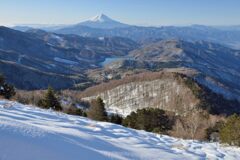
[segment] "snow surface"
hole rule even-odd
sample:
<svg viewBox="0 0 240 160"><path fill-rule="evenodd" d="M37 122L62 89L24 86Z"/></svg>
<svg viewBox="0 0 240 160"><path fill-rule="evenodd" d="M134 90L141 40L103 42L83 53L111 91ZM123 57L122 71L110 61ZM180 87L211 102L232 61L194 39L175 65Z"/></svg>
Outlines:
<svg viewBox="0 0 240 160"><path fill-rule="evenodd" d="M79 25L84 26L86 26L94 28L110 29L115 28L120 28L130 26L126 24L124 24L122 23L114 20L103 14L99 14L101 15L98 15L86 21L79 23L72 27L78 27Z"/></svg>
<svg viewBox="0 0 240 160"><path fill-rule="evenodd" d="M63 43L64 41L65 40L61 37L55 34L51 34L51 38L56 40L60 43Z"/></svg>
<svg viewBox="0 0 240 160"><path fill-rule="evenodd" d="M114 21L108 17L107 16L103 14L100 14L90 19L90 21L97 22L104 22L111 21L109 22Z"/></svg>
<svg viewBox="0 0 240 160"><path fill-rule="evenodd" d="M148 160L173 159L178 160L193 159L224 159L229 160L240 159L240 149L236 147L223 147L215 143L205 143L197 141L177 139L167 136L150 133L143 131L139 131L123 127L118 125L102 122L98 122L76 116L72 116L48 110L44 110L30 106L23 105L15 102L0 100L0 160L59 160L105 160L109 159L128 160Z"/></svg>
<svg viewBox="0 0 240 160"><path fill-rule="evenodd" d="M105 37L98 37L99 40L104 41Z"/></svg>

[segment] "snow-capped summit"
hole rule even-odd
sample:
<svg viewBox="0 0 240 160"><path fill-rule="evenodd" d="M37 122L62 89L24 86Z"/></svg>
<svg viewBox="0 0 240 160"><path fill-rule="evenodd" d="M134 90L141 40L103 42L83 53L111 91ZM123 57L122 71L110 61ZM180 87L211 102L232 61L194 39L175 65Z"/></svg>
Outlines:
<svg viewBox="0 0 240 160"><path fill-rule="evenodd" d="M113 21L112 19L107 16L103 14L98 14L100 15L97 15L90 19L90 21L96 22L100 22Z"/></svg>
<svg viewBox="0 0 240 160"><path fill-rule="evenodd" d="M126 24L124 24L122 23L114 20L103 14L100 14L86 21L82 22L76 25L79 26L79 25L82 26L87 26L93 28L111 29L114 28L120 28L130 26Z"/></svg>

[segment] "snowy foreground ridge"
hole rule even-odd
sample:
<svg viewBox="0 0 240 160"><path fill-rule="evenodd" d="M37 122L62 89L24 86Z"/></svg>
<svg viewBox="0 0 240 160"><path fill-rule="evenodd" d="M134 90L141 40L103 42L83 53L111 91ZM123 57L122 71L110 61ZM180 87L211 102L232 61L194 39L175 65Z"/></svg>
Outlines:
<svg viewBox="0 0 240 160"><path fill-rule="evenodd" d="M97 122L84 118L64 114L23 105L13 102L0 100L0 160L81 160L105 160L109 159L130 160L140 159L145 160L162 160L173 159L178 160L191 159L224 159L228 160L235 159L240 159L240 149L233 147L222 147L213 143L204 143L196 141L183 140L166 136L162 136L151 133L129 129L121 126L102 122Z"/></svg>

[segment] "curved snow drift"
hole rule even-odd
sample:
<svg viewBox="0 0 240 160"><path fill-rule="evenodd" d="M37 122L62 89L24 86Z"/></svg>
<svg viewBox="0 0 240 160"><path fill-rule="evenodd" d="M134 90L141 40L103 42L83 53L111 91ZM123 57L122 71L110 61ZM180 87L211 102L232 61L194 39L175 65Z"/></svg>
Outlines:
<svg viewBox="0 0 240 160"><path fill-rule="evenodd" d="M139 131L108 123L94 121L76 116L72 116L64 114L23 105L15 102L0 100L0 160L14 160L18 159L27 160L80 160L104 160L109 159L126 160L130 159L137 160L181 159L225 159L229 160L234 159L240 159L240 149L233 147L222 147L217 144L211 143L204 143L197 141L184 140L170 137L168 136L162 136L143 131Z"/></svg>

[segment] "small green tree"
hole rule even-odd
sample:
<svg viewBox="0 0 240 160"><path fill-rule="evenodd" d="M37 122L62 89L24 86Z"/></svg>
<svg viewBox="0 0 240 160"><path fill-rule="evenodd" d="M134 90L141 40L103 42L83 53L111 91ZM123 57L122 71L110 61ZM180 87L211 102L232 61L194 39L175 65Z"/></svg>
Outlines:
<svg viewBox="0 0 240 160"><path fill-rule="evenodd" d="M55 110L60 111L62 110L62 108L58 100L55 95L55 93L52 87L48 87L47 93L45 94L44 98L39 101L38 104L40 106L44 108L48 108L47 109L51 108Z"/></svg>
<svg viewBox="0 0 240 160"><path fill-rule="evenodd" d="M142 109L139 109L135 112L133 112L129 115L123 120L123 125L129 127L136 129L146 130L147 131L161 133L167 132L168 130L172 129L173 123L174 123L166 114L163 110L155 108L146 108Z"/></svg>
<svg viewBox="0 0 240 160"><path fill-rule="evenodd" d="M84 116L85 112L81 109L74 106L75 107L71 106L64 112L71 115L73 115Z"/></svg>
<svg viewBox="0 0 240 160"><path fill-rule="evenodd" d="M109 116L109 122L117 124L122 124L122 122L123 118L119 115L117 114L113 114Z"/></svg>
<svg viewBox="0 0 240 160"><path fill-rule="evenodd" d="M124 122L122 122L125 127L129 127L132 128L137 129L137 125L136 127L137 121L137 113L135 112L131 112L131 114L126 117L123 121Z"/></svg>
<svg viewBox="0 0 240 160"><path fill-rule="evenodd" d="M16 94L15 90L13 85L7 84L5 81L5 79L3 75L0 75L0 96L2 96L7 99L9 99Z"/></svg>
<svg viewBox="0 0 240 160"><path fill-rule="evenodd" d="M88 113L87 111L87 116L91 119L99 121L107 121L108 119L107 114L105 109L105 105L103 101L99 96L96 100L92 100L90 103L90 107Z"/></svg>
<svg viewBox="0 0 240 160"><path fill-rule="evenodd" d="M230 145L235 145L240 146L240 116L239 116L235 114L227 118L227 121L221 129L220 132L220 139L222 143L226 143Z"/></svg>

